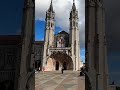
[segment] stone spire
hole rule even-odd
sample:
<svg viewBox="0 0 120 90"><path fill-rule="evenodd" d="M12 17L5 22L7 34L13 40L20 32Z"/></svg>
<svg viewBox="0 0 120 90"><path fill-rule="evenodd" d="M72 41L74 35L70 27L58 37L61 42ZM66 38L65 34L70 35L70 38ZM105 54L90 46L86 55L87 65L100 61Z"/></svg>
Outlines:
<svg viewBox="0 0 120 90"><path fill-rule="evenodd" d="M80 55L79 53L80 53L79 37L78 20L78 12L75 5L75 0L73 0L73 3L72 8L70 14L70 19L69 17L70 23L70 34L69 43L71 47L72 51L71 49L72 55L71 53L72 58L74 61L74 70L79 70Z"/></svg>
<svg viewBox="0 0 120 90"><path fill-rule="evenodd" d="M43 56L42 67L45 67L47 63L46 64L47 60L47 56L49 53L49 48L52 47L53 47L54 41L54 32L55 18L55 12L53 10L52 0L51 1L51 3L49 8L46 13L46 20L45 18L46 22L45 29L45 34L44 47Z"/></svg>
<svg viewBox="0 0 120 90"><path fill-rule="evenodd" d="M75 0L73 0L73 3L72 10L76 11Z"/></svg>
<svg viewBox="0 0 120 90"><path fill-rule="evenodd" d="M73 19L75 17L77 20L78 16L78 12L76 8L75 1L76 0L73 0L73 3L72 8L70 14L70 19Z"/></svg>
<svg viewBox="0 0 120 90"><path fill-rule="evenodd" d="M53 9L52 0L51 1L51 2L50 6L48 10L50 12L54 12Z"/></svg>

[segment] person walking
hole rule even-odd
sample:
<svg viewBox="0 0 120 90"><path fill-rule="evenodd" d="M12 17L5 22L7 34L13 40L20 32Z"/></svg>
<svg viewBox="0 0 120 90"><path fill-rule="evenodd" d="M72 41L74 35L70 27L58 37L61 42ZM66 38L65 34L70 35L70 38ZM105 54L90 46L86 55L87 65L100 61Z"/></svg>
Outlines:
<svg viewBox="0 0 120 90"><path fill-rule="evenodd" d="M63 75L64 68L62 67L61 71Z"/></svg>
<svg viewBox="0 0 120 90"><path fill-rule="evenodd" d="M41 69L39 66L39 73Z"/></svg>

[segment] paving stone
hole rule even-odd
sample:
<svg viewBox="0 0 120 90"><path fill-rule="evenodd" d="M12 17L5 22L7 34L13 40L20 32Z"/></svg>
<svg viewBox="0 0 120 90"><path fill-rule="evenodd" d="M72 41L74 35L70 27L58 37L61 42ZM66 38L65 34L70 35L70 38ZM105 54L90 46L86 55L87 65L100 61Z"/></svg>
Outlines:
<svg viewBox="0 0 120 90"><path fill-rule="evenodd" d="M61 74L61 71L55 71L53 72L44 72L44 73L42 72L36 73L35 78L35 90L85 90L85 77L81 77L79 76L79 72L77 71L64 71L64 74Z"/></svg>

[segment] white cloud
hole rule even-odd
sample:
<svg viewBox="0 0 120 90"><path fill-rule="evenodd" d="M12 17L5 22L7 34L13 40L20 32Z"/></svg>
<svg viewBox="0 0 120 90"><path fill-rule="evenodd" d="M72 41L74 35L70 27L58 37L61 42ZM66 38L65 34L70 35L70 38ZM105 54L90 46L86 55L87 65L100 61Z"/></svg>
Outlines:
<svg viewBox="0 0 120 90"><path fill-rule="evenodd" d="M74 0L53 0L53 8L55 12L55 22L56 26L62 27L61 28L61 29L67 31L68 33L69 29L69 15L72 7L73 1ZM79 22L80 38L80 43L81 47L84 47L85 39L85 0L75 0L76 7L79 13L78 16L79 14ZM43 20L44 22L45 18L46 12L48 9L50 5L51 0L35 0L35 18L36 20L40 19L38 20Z"/></svg>

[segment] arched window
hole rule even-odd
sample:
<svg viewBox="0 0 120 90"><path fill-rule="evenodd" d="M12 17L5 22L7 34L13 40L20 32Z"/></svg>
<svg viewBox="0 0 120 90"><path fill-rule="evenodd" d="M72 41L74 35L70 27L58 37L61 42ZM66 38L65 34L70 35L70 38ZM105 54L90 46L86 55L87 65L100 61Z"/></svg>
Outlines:
<svg viewBox="0 0 120 90"><path fill-rule="evenodd" d="M51 28L53 26L51 22Z"/></svg>
<svg viewBox="0 0 120 90"><path fill-rule="evenodd" d="M73 26L75 26L75 21L73 21Z"/></svg>

